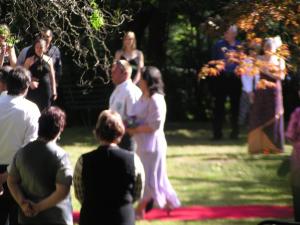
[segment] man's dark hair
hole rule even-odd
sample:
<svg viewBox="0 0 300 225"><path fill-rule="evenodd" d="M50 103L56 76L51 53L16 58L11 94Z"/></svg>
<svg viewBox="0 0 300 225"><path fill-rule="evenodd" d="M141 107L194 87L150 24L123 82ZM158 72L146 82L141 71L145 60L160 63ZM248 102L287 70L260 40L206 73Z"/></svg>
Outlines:
<svg viewBox="0 0 300 225"><path fill-rule="evenodd" d="M5 84L6 84L6 81L8 77L10 72L13 68L10 66L3 66L0 70L0 81Z"/></svg>
<svg viewBox="0 0 300 225"><path fill-rule="evenodd" d="M25 59L26 59L34 55L35 55L35 47L36 43L37 43L41 41L41 39L43 39L41 35L37 35L34 41L30 47L28 48Z"/></svg>
<svg viewBox="0 0 300 225"><path fill-rule="evenodd" d="M53 32L50 28L46 27L44 27L41 31L41 35L42 37L42 33L46 33L48 30L50 33L51 37L53 37Z"/></svg>
<svg viewBox="0 0 300 225"><path fill-rule="evenodd" d="M25 68L21 66L19 66L14 69L10 71L8 76L7 77L6 81L7 91L8 95L19 95L25 92L28 88L30 84L31 80L31 76L30 71Z"/></svg>
<svg viewBox="0 0 300 225"><path fill-rule="evenodd" d="M66 123L66 116L65 112L58 107L54 106L52 106L43 110L39 119L38 124L39 122L38 136L45 139L50 141L54 139L58 134L64 130Z"/></svg>

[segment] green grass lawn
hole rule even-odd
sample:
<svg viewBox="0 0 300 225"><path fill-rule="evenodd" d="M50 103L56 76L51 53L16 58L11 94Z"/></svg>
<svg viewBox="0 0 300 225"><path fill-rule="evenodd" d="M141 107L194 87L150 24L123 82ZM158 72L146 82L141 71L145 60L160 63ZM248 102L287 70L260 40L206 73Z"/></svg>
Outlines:
<svg viewBox="0 0 300 225"><path fill-rule="evenodd" d="M292 146L286 145L286 153L278 155L250 155L247 153L246 136L246 132L242 132L241 138L237 141L225 139L221 141L210 141L210 132L208 124L196 123L176 123L174 124L167 124L166 131L168 146L167 165L168 175L181 201L182 205L206 205L210 206L219 205L262 204L291 205L291 197L289 187L288 177L279 177L276 172L282 160L290 154ZM80 155L93 149L97 146L92 134L91 128L84 128L72 127L66 129L61 138L60 145L69 153L73 167ZM261 219L255 220L213 220L186 222L188 221L172 222L164 222L158 221L148 222L144 221L136 223L139 225L156 225L160 224L165 225L197 224L210 225L246 225L257 224ZM73 204L74 210L80 210L80 205L73 196Z"/></svg>

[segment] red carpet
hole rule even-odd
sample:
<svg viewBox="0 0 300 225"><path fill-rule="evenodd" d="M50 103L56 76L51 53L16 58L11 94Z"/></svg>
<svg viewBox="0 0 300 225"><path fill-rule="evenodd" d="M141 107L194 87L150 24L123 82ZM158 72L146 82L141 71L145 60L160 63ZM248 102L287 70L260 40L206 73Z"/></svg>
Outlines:
<svg viewBox="0 0 300 225"><path fill-rule="evenodd" d="M258 205L245 205L243 206L190 206L178 208L174 210L172 210L168 216L167 212L161 209L154 209L147 213L145 217L146 220L183 220L195 220L218 219L236 219L259 218L280 218L284 219L293 217L293 211L291 207L287 206ZM79 213L74 211L74 221L78 221L79 217Z"/></svg>

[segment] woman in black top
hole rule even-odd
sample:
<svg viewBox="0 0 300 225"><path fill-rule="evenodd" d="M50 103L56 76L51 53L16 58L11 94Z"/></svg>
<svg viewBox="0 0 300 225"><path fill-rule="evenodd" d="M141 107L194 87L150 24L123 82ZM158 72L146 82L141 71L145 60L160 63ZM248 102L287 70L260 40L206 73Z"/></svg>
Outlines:
<svg viewBox="0 0 300 225"><path fill-rule="evenodd" d="M100 146L95 150L82 155L78 160L75 167L74 176L74 181L75 195L82 205L80 213L80 225L99 225L103 224L120 225L133 225L135 221L133 202L139 198L142 194L144 175L142 164L137 155L120 148L117 145L123 136L125 129L121 118L119 114L110 110L105 110L99 116L94 133L96 137L100 142Z"/></svg>
<svg viewBox="0 0 300 225"><path fill-rule="evenodd" d="M25 64L24 62L24 67L30 70L32 75L31 79L32 79L31 85L26 98L37 104L41 112L45 108L50 106L51 100L54 101L57 97L55 75L54 68L52 58L44 54L46 47L46 40L39 38L34 42L34 55L26 59Z"/></svg>

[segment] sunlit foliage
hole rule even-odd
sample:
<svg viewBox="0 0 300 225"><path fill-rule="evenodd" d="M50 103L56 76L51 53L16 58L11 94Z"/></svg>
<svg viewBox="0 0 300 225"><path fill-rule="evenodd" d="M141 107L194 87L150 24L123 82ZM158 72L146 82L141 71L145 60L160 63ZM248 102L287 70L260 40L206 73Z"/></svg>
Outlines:
<svg viewBox="0 0 300 225"><path fill-rule="evenodd" d="M46 27L50 28L53 32L55 37L54 43L60 47L66 49L68 56L71 58L82 74L80 83L89 82L95 78L100 78L107 83L111 59L111 54L106 44L107 36L124 22L128 16L119 10L114 10L102 1L90 0L62 0L21 0L4 0L1 5L0 10L2 20L1 22L6 24L18 35L22 42L23 37L30 36L34 41L34 36L42 29ZM86 73L90 74L86 78Z"/></svg>

